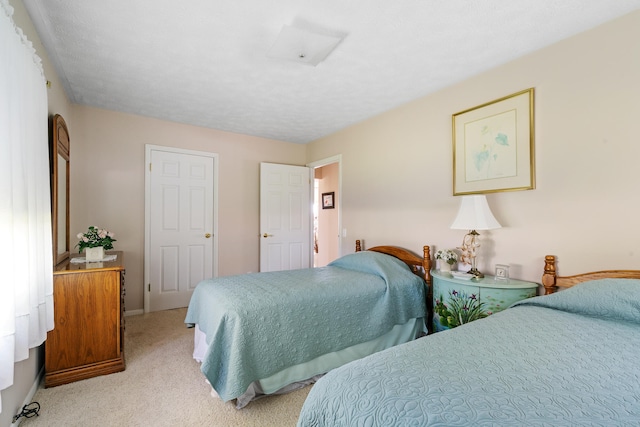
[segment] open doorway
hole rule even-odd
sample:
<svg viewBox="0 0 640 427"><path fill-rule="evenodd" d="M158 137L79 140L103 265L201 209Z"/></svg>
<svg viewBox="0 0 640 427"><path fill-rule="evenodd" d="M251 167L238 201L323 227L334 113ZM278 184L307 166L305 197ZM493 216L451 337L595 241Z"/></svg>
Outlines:
<svg viewBox="0 0 640 427"><path fill-rule="evenodd" d="M314 267L322 267L341 256L341 171L340 156L308 165L314 169L313 238L313 259Z"/></svg>

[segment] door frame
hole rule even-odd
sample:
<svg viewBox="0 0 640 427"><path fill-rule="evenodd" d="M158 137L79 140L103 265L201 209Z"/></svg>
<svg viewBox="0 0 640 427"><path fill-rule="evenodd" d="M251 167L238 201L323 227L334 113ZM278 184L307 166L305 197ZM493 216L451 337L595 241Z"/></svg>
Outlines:
<svg viewBox="0 0 640 427"><path fill-rule="evenodd" d="M150 207L150 198L151 176L150 172L151 158L152 151L162 151L179 154L184 154L205 157L209 157L213 159L213 234L213 253L212 268L213 278L218 276L218 200L218 183L219 155L216 153L185 149L174 147L145 144L145 201L144 246L144 271L143 275L144 313L148 313L150 309L150 294L149 290L150 280L150 241L149 237L150 231L150 220L151 216Z"/></svg>
<svg viewBox="0 0 640 427"><path fill-rule="evenodd" d="M338 164L338 193L337 197L338 203L337 213L338 217L338 230L340 238L338 240L338 255L343 256L343 239L346 238L346 231L342 227L342 155L339 154L334 156L308 163L306 165L314 170L318 168L336 163ZM313 227L311 227L311 263L313 266ZM314 204L315 202L315 193L313 190L313 181L311 184L312 190L311 192ZM311 220L313 225L313 210L311 213ZM312 174L312 182L313 180L313 172Z"/></svg>

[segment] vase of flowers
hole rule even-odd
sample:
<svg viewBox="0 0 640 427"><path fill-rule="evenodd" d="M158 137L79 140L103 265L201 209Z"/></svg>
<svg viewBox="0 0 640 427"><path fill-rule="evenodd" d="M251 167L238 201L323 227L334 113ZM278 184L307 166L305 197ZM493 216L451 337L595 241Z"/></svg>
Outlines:
<svg viewBox="0 0 640 427"><path fill-rule="evenodd" d="M457 262L458 258L457 253L450 249L444 250L438 250L436 253L436 259L439 260L439 267L440 271L451 271L452 266Z"/></svg>
<svg viewBox="0 0 640 427"><path fill-rule="evenodd" d="M102 229L94 226L90 226L87 232L78 234L77 237L79 241L77 245L81 254L84 249L87 262L102 261L104 258L104 251L106 250L113 249L113 245L115 234L105 229Z"/></svg>
<svg viewBox="0 0 640 427"><path fill-rule="evenodd" d="M98 247L89 247L85 249L85 256L86 262L99 262L103 260L104 258L104 247L100 246Z"/></svg>

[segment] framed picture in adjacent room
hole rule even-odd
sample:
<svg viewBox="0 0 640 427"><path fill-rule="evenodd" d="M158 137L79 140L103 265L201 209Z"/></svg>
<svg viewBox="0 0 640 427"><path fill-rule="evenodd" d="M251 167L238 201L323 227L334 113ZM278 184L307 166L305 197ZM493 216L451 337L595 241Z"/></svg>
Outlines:
<svg viewBox="0 0 640 427"><path fill-rule="evenodd" d="M322 208L325 209L334 209L335 205L334 200L335 192L329 192L325 193L322 193Z"/></svg>

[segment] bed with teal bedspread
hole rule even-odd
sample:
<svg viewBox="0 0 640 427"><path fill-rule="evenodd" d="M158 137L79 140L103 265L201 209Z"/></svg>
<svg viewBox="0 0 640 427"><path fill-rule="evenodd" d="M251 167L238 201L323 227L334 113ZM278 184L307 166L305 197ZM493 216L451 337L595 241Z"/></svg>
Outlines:
<svg viewBox="0 0 640 427"><path fill-rule="evenodd" d="M583 283L557 293L524 300L503 311L481 320L386 350L331 371L313 386L301 411L298 427L389 426L637 426L640 421L640 279L602 279Z"/></svg>
<svg viewBox="0 0 640 427"><path fill-rule="evenodd" d="M202 281L196 288L189 305L185 321L190 326L195 325L206 334L208 347L201 369L213 388L225 402L241 396L252 382L268 377L288 367L303 363L321 355L371 340L412 319L426 317L426 293L424 280L416 275L401 261L389 255L366 251L343 256L326 267L224 277Z"/></svg>

